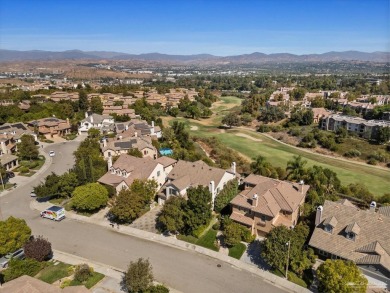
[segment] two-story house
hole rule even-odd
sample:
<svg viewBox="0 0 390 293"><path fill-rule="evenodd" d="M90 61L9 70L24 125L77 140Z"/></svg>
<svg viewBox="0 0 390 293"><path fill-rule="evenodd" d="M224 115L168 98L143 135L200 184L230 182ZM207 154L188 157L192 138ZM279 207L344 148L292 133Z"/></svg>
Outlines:
<svg viewBox="0 0 390 293"><path fill-rule="evenodd" d="M216 196L223 188L227 182L236 178L235 162L232 165L232 170L226 170L209 166L201 160L194 162L179 160L168 175L167 177L167 181L162 190L158 195L158 201L160 205L172 196L181 196L186 197L187 189L191 187L196 187L200 185L208 188L212 196L212 202L213 204Z"/></svg>
<svg viewBox="0 0 390 293"><path fill-rule="evenodd" d="M123 153L112 165L112 157L108 157L108 172L99 179L98 182L104 184L109 185L115 188L118 193L123 189L127 189L135 179L155 180L158 185L158 189L166 182L166 173L164 169L164 165L159 162L159 161L148 158L140 158L131 156Z"/></svg>
<svg viewBox="0 0 390 293"><path fill-rule="evenodd" d="M115 122L113 117L109 115L102 115L94 113L93 113L89 115L87 111L85 114L85 119L84 119L80 122L80 126L78 130L79 134L87 134L89 129L93 129L91 128L97 129L102 133L106 133L113 132L114 130L114 126Z"/></svg>
<svg viewBox="0 0 390 293"><path fill-rule="evenodd" d="M157 159L157 149L153 146L151 137L146 136L142 137L135 136L137 137L130 137L123 139L112 139L114 140L107 139L103 139L103 143L101 145L101 150L105 159L111 156L117 156L121 154L126 154L129 150L134 149L138 149L142 153L143 157L149 157L153 159Z"/></svg>
<svg viewBox="0 0 390 293"><path fill-rule="evenodd" d="M69 120L69 119L64 120L56 118L57 117L49 117L28 122L28 127L29 125L30 129L37 133L41 135L43 135L48 139L55 137L62 137L71 132L71 126Z"/></svg>
<svg viewBox="0 0 390 293"><path fill-rule="evenodd" d="M372 202L369 210L362 210L347 200L345 199L334 202L326 200L323 206L317 207L315 222L315 228L308 244L314 248L319 255L325 258L349 260L355 262L363 272L365 274L370 276L374 275L381 279L386 278L390 278L390 207L385 207L376 209L376 203ZM390 285L390 279L386 282Z"/></svg>
<svg viewBox="0 0 390 293"><path fill-rule="evenodd" d="M232 207L231 219L250 228L253 235L263 236L270 232L271 228L281 225L289 227L294 227L297 223L299 216L302 212L302 208L305 200L306 194L310 186L299 183L300 184L270 178L258 175L251 174L243 180L244 188L230 203Z"/></svg>

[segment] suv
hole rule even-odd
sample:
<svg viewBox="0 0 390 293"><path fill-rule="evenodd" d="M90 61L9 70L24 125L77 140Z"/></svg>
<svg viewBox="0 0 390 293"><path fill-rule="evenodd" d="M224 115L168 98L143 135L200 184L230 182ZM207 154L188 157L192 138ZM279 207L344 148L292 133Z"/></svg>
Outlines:
<svg viewBox="0 0 390 293"><path fill-rule="evenodd" d="M11 258L22 259L26 258L25 257L24 250L25 249L21 248L12 253L10 253L6 255L1 258L0 259L0 267L5 268L8 266L8 262L9 262Z"/></svg>

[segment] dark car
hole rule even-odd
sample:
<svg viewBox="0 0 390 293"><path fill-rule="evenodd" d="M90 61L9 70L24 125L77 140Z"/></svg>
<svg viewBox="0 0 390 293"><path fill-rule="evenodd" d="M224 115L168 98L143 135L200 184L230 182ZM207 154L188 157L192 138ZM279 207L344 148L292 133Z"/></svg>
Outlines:
<svg viewBox="0 0 390 293"><path fill-rule="evenodd" d="M16 176L15 175L14 172L8 171L7 170L6 175L8 178L12 178Z"/></svg>

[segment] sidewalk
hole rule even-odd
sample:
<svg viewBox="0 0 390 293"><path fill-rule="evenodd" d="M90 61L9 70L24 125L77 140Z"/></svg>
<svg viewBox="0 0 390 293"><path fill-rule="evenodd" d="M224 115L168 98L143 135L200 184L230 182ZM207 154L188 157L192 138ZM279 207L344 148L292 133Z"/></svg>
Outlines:
<svg viewBox="0 0 390 293"><path fill-rule="evenodd" d="M166 237L162 235L140 230L127 226L111 226L109 221L102 217L103 212L87 217L75 214L74 212L69 211L65 213L67 217L75 220L101 226L107 229L112 229L118 232L143 239L156 242L160 244L191 251L194 251L207 256L217 259L241 269L245 270L262 278L276 286L287 290L291 292L302 293L312 292L311 291L277 276L267 271L262 270L254 266L228 256L222 253L216 252L193 244L178 240L176 238ZM29 207L40 211L51 205L50 203L39 203L36 201L32 201Z"/></svg>
<svg viewBox="0 0 390 293"><path fill-rule="evenodd" d="M39 154L45 157L45 162L39 170L33 175L29 177L28 176L24 176L18 175L10 179L9 182L12 184L16 184L16 188L13 187L0 192L0 197L1 197L31 182L35 180L36 176L44 172L48 169L52 162L52 158L46 153L44 151L48 144L44 143L40 143L44 145L44 148L39 148Z"/></svg>

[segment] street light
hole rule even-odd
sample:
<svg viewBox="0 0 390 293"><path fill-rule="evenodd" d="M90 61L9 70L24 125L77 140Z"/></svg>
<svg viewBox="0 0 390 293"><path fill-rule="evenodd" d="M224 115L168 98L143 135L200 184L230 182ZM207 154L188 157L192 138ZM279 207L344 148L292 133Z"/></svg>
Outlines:
<svg viewBox="0 0 390 293"><path fill-rule="evenodd" d="M287 261L286 266L286 271L285 276L287 280L288 278L288 272L289 260L290 248L291 240L289 240L286 244L288 247Z"/></svg>

